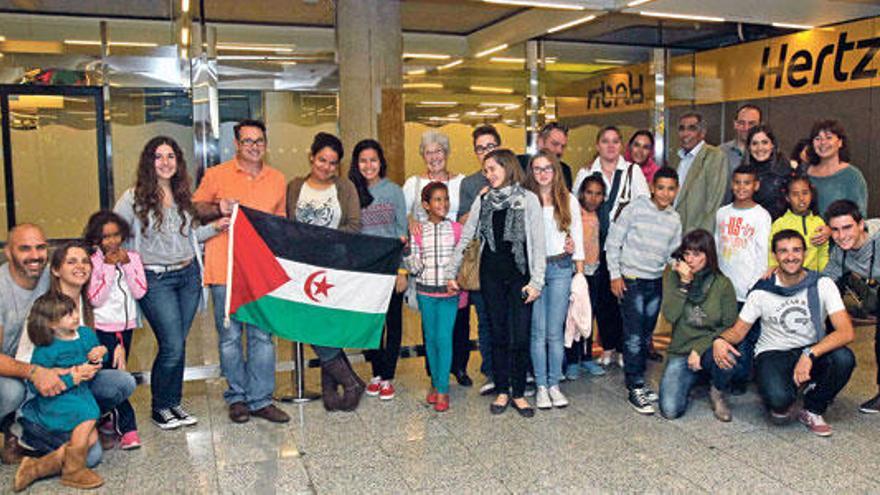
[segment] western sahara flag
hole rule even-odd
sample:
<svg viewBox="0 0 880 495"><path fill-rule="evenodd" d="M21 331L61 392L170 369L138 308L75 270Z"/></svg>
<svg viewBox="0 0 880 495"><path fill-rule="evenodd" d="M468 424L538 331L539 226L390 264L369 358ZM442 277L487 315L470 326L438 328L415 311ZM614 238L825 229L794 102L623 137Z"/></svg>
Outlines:
<svg viewBox="0 0 880 495"><path fill-rule="evenodd" d="M248 208L239 206L233 213L230 228L226 314L235 316L236 320L255 325L285 339L299 342L335 347L378 348L380 342L386 314L401 259L403 246L398 240L343 232L296 222Z"/></svg>

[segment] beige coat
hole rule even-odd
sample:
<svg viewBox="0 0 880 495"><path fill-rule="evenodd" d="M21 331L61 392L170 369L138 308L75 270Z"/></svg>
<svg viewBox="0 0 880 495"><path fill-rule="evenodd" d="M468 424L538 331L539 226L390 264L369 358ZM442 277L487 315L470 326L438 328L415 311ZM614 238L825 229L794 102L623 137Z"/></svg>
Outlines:
<svg viewBox="0 0 880 495"><path fill-rule="evenodd" d="M682 233L684 234L701 227L711 233L714 233L716 212L720 207L729 186L728 171L728 160L724 152L717 147L704 143L694 160L687 174L685 183L679 185L679 200L676 210L679 214L682 225ZM677 170L680 160L676 154L672 167Z"/></svg>

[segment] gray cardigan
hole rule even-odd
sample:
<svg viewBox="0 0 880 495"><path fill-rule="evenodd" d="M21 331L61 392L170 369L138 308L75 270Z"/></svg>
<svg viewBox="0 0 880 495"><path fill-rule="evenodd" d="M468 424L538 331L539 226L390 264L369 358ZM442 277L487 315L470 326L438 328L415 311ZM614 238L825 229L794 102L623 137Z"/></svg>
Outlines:
<svg viewBox="0 0 880 495"><path fill-rule="evenodd" d="M544 225L542 208L539 199L533 192L525 190L525 217L526 247L528 255L530 278L528 285L536 290L541 291L544 285L544 279L546 264L546 250L544 234ZM478 196L471 206L467 221L464 226L461 237L445 269L451 279L455 278L462 264L464 250L477 233L481 208L482 196ZM480 249L481 253L486 244L481 238Z"/></svg>

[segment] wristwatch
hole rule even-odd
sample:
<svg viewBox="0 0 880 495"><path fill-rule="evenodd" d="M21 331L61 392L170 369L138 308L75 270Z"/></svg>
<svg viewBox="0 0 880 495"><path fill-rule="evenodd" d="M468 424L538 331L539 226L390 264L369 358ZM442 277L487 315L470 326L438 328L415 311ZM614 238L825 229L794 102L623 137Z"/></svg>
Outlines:
<svg viewBox="0 0 880 495"><path fill-rule="evenodd" d="M809 357L811 361L815 361L816 357L816 356L812 351L812 347L805 347L802 351L802 355Z"/></svg>

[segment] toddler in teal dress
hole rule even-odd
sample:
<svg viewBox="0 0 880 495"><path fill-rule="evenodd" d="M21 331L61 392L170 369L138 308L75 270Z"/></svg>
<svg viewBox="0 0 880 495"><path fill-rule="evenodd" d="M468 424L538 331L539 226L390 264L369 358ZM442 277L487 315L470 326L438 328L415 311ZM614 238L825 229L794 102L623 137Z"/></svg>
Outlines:
<svg viewBox="0 0 880 495"><path fill-rule="evenodd" d="M25 403L21 411L21 422L27 439L49 453L39 458L25 457L16 474L14 481L14 491L20 491L38 479L62 473L61 483L67 486L83 489L95 488L103 484L103 478L85 466L88 449L97 442L95 423L99 416L99 409L90 389L89 381L99 367L108 350L100 345L94 331L87 327L79 326L79 317L74 301L63 294L50 292L37 299L34 303L27 321L28 334L35 347L30 363L49 369L59 370L59 377L67 387L59 394L51 397L40 395L29 382L32 398Z"/></svg>

